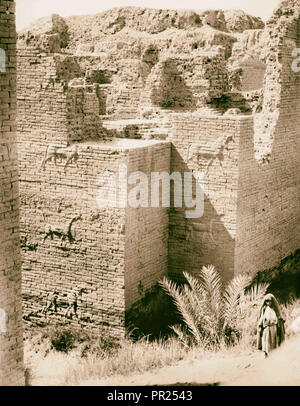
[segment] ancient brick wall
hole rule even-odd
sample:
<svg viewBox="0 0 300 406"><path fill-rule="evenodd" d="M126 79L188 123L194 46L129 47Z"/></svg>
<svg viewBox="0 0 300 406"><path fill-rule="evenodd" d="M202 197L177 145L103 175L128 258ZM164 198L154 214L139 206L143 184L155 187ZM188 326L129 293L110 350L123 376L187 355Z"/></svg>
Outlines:
<svg viewBox="0 0 300 406"><path fill-rule="evenodd" d="M68 137L66 97L63 86L63 82L57 80L57 72L55 60L53 57L46 54L42 58L41 53L38 49L29 48L25 49L19 47L18 54L18 81L17 85L18 109L18 131L22 133L24 138L26 138L26 134L45 129L46 136L54 142L66 142Z"/></svg>
<svg viewBox="0 0 300 406"><path fill-rule="evenodd" d="M172 125L168 118L164 120L160 117L161 118L144 119L122 120L107 120L103 121L103 127L111 133L122 138L151 139L166 139L171 132Z"/></svg>
<svg viewBox="0 0 300 406"><path fill-rule="evenodd" d="M17 91L18 113L18 131L22 133L25 138L29 136L32 140L32 133L36 132L40 138L39 131L42 129L46 138L51 142L65 144L70 141L94 138L101 135L100 104L97 85L90 84L86 86L83 82L81 69L75 57L68 55L50 53L48 49L45 50L31 46L26 46L26 41L18 40L18 76Z"/></svg>
<svg viewBox="0 0 300 406"><path fill-rule="evenodd" d="M252 91L254 90L261 89L263 86L264 77L265 73L265 66L262 64L257 63L257 65L245 64L242 67L241 89L241 91L246 92Z"/></svg>
<svg viewBox="0 0 300 406"><path fill-rule="evenodd" d="M101 106L101 110L100 114L109 116L115 119L131 119L136 117L139 111L141 95L143 93L144 83L140 61L129 57L123 58L119 57L115 64L104 60L91 53L87 53L76 51L76 59L81 68L82 72L85 72L86 81L99 84L97 93Z"/></svg>
<svg viewBox="0 0 300 406"><path fill-rule="evenodd" d="M151 207L151 194L154 190L151 185L151 173L156 172L162 173L163 172L170 173L170 155L171 147L170 143L159 143L150 148L144 147L136 149L130 149L128 157L128 166L129 172L140 171L148 177L148 181L144 186L145 191L148 195L148 207L128 207L126 210L126 237L125 248L126 252L125 263L125 302L127 310L134 303L143 297L145 293L165 275L167 275L168 269L168 233L169 215L167 207L162 207L162 190L159 199L159 207Z"/></svg>
<svg viewBox="0 0 300 406"><path fill-rule="evenodd" d="M300 169L299 162L300 146L299 142L300 126L300 74L293 71L292 66L293 58L292 53L294 49L300 47L299 37L300 33L299 24L300 19L298 3L298 14L295 7L292 13L291 5L285 17L284 11L279 14L280 18L271 20L269 27L270 45L278 42L278 48L272 48L267 63L267 72L268 76L265 81L264 92L264 107L260 120L265 126L265 131L258 132L263 128L252 128L245 124L241 133L239 166L238 221L235 268L237 273L247 269L253 273L275 266L279 261L299 248L300 240ZM266 151L264 163L254 158L263 156ZM281 19L286 23L281 25ZM269 148L265 149L266 144Z"/></svg>
<svg viewBox="0 0 300 406"><path fill-rule="evenodd" d="M119 333L122 332L124 316L124 237L121 231L125 221L125 209L99 209L96 198L100 187L98 175L108 170L117 172L119 164L124 158L124 153L105 147L87 143L78 144L78 168L74 161L64 169L66 158L55 163L53 158L46 163L44 169L41 169L41 159L45 153L48 144L41 145L33 141L21 145L20 158L21 229L22 227L21 241L23 253L23 295L25 299L24 314L26 318L42 318L46 315L52 315L64 321L64 314L67 309L68 297L74 293L77 295L78 319L73 318L76 324L79 318L81 323L97 327L108 324ZM54 306L47 310L47 294L58 291L58 308L56 312Z"/></svg>
<svg viewBox="0 0 300 406"><path fill-rule="evenodd" d="M242 126L240 142L238 197L237 206L237 225L235 255L235 273L246 271L253 273L273 267L284 258L299 248L300 241L299 218L299 151L296 147L296 133L292 131L285 132L288 125L287 121L277 128L279 132L274 141L272 157L269 163L262 166L254 159L253 128L250 121Z"/></svg>
<svg viewBox="0 0 300 406"><path fill-rule="evenodd" d="M15 131L16 105L16 51L15 12L15 5L13 1L6 1L0 0L0 40L1 58L0 81L0 117L1 121L0 132L0 202L1 207L0 228L0 348L0 385L24 385L23 352L21 290L21 273L19 243L19 209L18 186L18 172Z"/></svg>
<svg viewBox="0 0 300 406"><path fill-rule="evenodd" d="M194 237L196 241L201 241L202 252L197 255L198 243L193 250L187 242L191 239L189 220L180 220L175 210L174 220L170 220L169 263L170 271L189 268L193 269L204 263L215 263L218 268L226 270L225 274L244 272L257 272L276 265L279 261L296 250L300 243L300 200L299 133L300 129L299 120L299 73L292 71L293 49L299 48L299 24L300 16L299 3L295 1L283 3L268 24L263 36L268 39L264 49L266 69L263 86L264 98L261 112L251 117L238 119L238 128L233 132L235 143L235 160L230 161L227 180L221 173L211 178L207 175L208 187L214 190L211 200L213 209L218 213L218 205L215 200L221 190L220 199L226 197L226 188L232 191L228 203L223 205L224 215L219 217L209 214L209 210L205 209L202 223L207 217L214 224L216 218L218 223L223 225L228 235L232 236L232 240L223 237L224 244L216 244L207 224L201 225L200 230L205 239ZM174 156L186 163L187 159L182 151L186 151L191 132L197 140L205 133L206 145L203 141L198 158L198 167L203 158L209 159L205 154L209 141L208 130L197 123L192 123L187 119L186 123L175 123L172 141L176 149L172 154L172 168ZM243 77L244 85L259 86L262 77L253 76L250 84L247 74ZM226 118L213 117L212 126L215 137L222 131L217 125ZM219 246L232 248L229 252L220 253L221 261L218 265ZM223 126L224 134L231 135L224 121ZM261 46L257 46L256 53L262 54ZM233 228L226 220L231 215ZM207 245L211 250L206 258ZM235 173L234 177L230 175L230 170ZM171 252L175 253L175 262ZM218 234L221 238L222 234L219 230Z"/></svg>
<svg viewBox="0 0 300 406"><path fill-rule="evenodd" d="M131 146L126 148L126 143L118 147L113 141L105 143L87 142L72 144L71 149L76 145L78 158L66 166L66 157L57 156L56 164L53 156L41 167L42 156L51 157L46 152L48 143L42 144L33 140L22 143L20 154L21 233L21 241L24 258L23 263L23 278L24 316L27 321L44 321L52 317L63 322L69 322L99 329L103 326L109 325L111 332L121 336L124 332L125 299L129 305L136 298L140 298L141 285L150 288L167 269L167 243L168 217L166 209L153 209L146 220L139 210L129 209L124 205L108 208L99 208L97 201L100 188L106 187L107 198L112 198L115 188L115 183L106 182L104 174L116 174L118 180L119 166L123 164L127 165L129 174L138 170L169 169L169 151L170 147L168 143L136 146L131 152ZM69 298L76 296L77 313L71 318L67 315ZM152 246L149 242L148 229L156 229L156 236L151 236ZM152 156L150 167L145 168L145 159ZM57 308L50 302L55 295ZM65 153L69 150L61 147L60 154Z"/></svg>
<svg viewBox="0 0 300 406"><path fill-rule="evenodd" d="M241 130L241 124L245 118L238 116L225 117L221 116L206 117L195 114L177 114L172 118L173 128L171 162L172 172L177 170L181 173L189 171L198 171L204 174L204 189L205 199L203 216L195 219L186 218L185 213L186 208L172 208L170 215L169 252L169 273L178 275L183 271L196 272L204 265L214 264L221 272L225 280L229 280L234 274L234 250L237 221L237 211L236 207L238 188L238 168L237 163L239 151L239 138Z"/></svg>
<svg viewBox="0 0 300 406"><path fill-rule="evenodd" d="M141 91L122 86L111 101L102 91L101 86L106 86L108 72L87 67L80 56L76 57L64 54L60 48L53 53L52 34L32 35L20 36L18 44L18 135L20 158L21 230L21 244L24 256L23 267L23 296L25 300L24 316L27 321L47 321L49 317L68 322L99 328L108 325L118 336L124 332L124 309L135 301L167 271L167 257L168 217L166 209L149 209L145 223L143 217L147 210L131 210L124 207L116 209L98 210L96 198L100 186L97 175L104 172L117 173L120 163L126 164L133 171L144 169L146 173L155 168L169 170L170 158L170 147L168 143L153 148L144 144L130 152L130 148L118 147L112 142L107 144L92 142L88 144L82 141L90 138L99 139L103 130L99 116L115 105L119 116L127 116L128 111L137 110ZM131 138L140 137L125 126L122 130L123 136ZM156 230L156 236L152 238L153 246L147 246L149 239L147 232L149 228ZM70 303L76 299L77 314L69 318ZM151 155L152 169L145 167L144 158ZM130 68L126 64L123 74ZM123 290L126 282L128 289ZM155 155L160 158L156 162Z"/></svg>
<svg viewBox="0 0 300 406"><path fill-rule="evenodd" d="M99 87L98 94L101 101L101 114L110 116L110 119L119 120L137 118L143 106L157 106L163 108L187 109L193 110L204 105L215 98L219 98L229 90L228 74L224 52L215 50L208 52L199 50L189 55L179 53L176 57L162 58L161 53L157 52L156 59L159 54L162 60L149 61L145 56L146 50L142 56L134 55L134 59L127 55L116 62L116 66L110 61L105 61L111 70L110 78L104 82L98 78ZM92 67L97 72L104 72L103 66L104 62L98 57L91 54L86 55L76 52L77 60L83 71L87 71Z"/></svg>
<svg viewBox="0 0 300 406"><path fill-rule="evenodd" d="M169 273L179 274L183 271L195 272L203 265L214 264L222 273L226 281L239 272L249 272L254 273L274 266L282 259L295 251L300 245L299 218L299 147L297 143L297 112L296 99L289 98L286 103L296 103L278 126L278 133L274 141L272 157L268 164L263 165L255 160L253 117L216 117L208 119L178 115L173 120L174 124L172 142L172 171L194 170L203 171L205 175L204 180L205 201L203 217L195 220L185 218L183 210L172 208L170 215L169 253ZM218 150L217 140L223 136L223 146L220 142ZM297 91L294 95L298 97Z"/></svg>
<svg viewBox="0 0 300 406"><path fill-rule="evenodd" d="M97 84L91 85L77 85L76 80L69 82L69 84L66 96L67 109L68 131L68 140L71 141L95 138L99 138L102 134L103 130L99 115L101 110L101 101L98 95L98 88Z"/></svg>
<svg viewBox="0 0 300 406"><path fill-rule="evenodd" d="M299 137L300 125L299 74L292 71L292 51L299 46L299 3L295 0L288 0L279 8L264 30L253 30L248 28L263 28L252 23L242 35L215 30L209 12L193 32L181 30L161 34L121 32L116 21L108 31L93 31L95 45L86 37L83 45L76 40L79 30L84 37L88 34L70 18L67 23L59 16L48 17L20 36L18 56L19 75L18 94L19 119L18 123L22 212L21 216L22 244L24 256L24 276L25 318L30 320L51 315L65 319L64 313L68 308L68 298L76 296L79 317L73 322L99 327L108 324L117 335L124 331L124 312L167 272L179 276L183 271L196 272L204 265L214 264L226 281L241 271L255 272L272 266L299 247ZM97 208L96 197L100 186L96 176L101 172L116 173L120 164L126 164L130 172L140 171L148 175L154 171L184 174L193 172L195 186L197 171L204 176L204 212L196 218L186 218L187 206L166 208L131 207L105 210ZM184 197L182 188L174 194L171 187L171 198ZM94 18L82 16L83 25ZM167 138L172 143L154 141ZM57 310L51 301L55 297ZM57 290L54 296L45 296ZM113 192L108 184L107 193ZM190 196L196 198L195 189ZM121 140L113 137L130 138Z"/></svg>
<svg viewBox="0 0 300 406"><path fill-rule="evenodd" d="M228 76L226 72L225 59L220 55L215 55L211 53L207 55L200 53L192 56L183 56L176 58L167 58L157 64L151 71L145 82L145 88L141 95L141 105L150 105L159 106L165 108L187 109L192 110L202 106L211 101L212 98L218 98L225 92L229 90L228 80Z"/></svg>

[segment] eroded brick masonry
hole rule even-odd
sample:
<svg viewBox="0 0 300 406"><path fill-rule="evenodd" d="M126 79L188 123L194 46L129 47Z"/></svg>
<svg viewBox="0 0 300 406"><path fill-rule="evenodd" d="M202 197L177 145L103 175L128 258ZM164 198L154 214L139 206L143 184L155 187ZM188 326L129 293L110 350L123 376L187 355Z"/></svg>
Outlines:
<svg viewBox="0 0 300 406"><path fill-rule="evenodd" d="M95 16L62 18L56 15L39 20L18 36L18 82L17 89L21 219L21 243L23 255L24 320L33 321L53 318L97 329L107 325L117 335L124 334L125 310L140 299L164 275L180 276L185 271L196 273L202 265L214 264L227 281L240 272L254 273L272 266L299 247L299 136L300 132L299 73L292 70L293 50L300 47L299 3L291 0L283 2L265 26L262 21L239 12L208 11L198 14L192 11L154 10L134 8L114 9ZM139 170L150 177L151 172L199 171L204 174L205 205L203 217L192 219L185 217L186 207L126 207L126 191L120 192L120 206L102 210L97 204L99 174L116 175L125 164L129 175ZM110 197L115 186L107 182L107 192Z"/></svg>
<svg viewBox="0 0 300 406"><path fill-rule="evenodd" d="M0 205L1 209L0 214L0 385L24 385L23 356L22 315L21 283L21 267L19 243L19 204L18 169L16 139L16 40L15 15L15 6L14 1L6 1L0 0L0 7Z"/></svg>

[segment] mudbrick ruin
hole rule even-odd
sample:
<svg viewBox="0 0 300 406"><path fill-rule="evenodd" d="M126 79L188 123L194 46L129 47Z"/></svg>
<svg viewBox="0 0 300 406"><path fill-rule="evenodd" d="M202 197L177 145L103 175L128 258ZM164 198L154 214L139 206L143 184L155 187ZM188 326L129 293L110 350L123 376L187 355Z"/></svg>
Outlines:
<svg viewBox="0 0 300 406"><path fill-rule="evenodd" d="M15 5L13 1L4 1L0 0L0 48L5 58L1 58L0 79L0 117L1 121L0 132L0 205L1 209L0 220L0 329L0 385L24 385L23 357L22 316L21 283L21 257L19 247L19 201L17 147L16 136L16 42L15 15Z"/></svg>
<svg viewBox="0 0 300 406"><path fill-rule="evenodd" d="M21 234L23 317L26 323L46 319L63 320L92 329L108 328L116 336L125 332L125 311L140 300L165 274L179 279L183 271L196 272L203 265L212 264L223 273L226 282L239 272L255 273L273 266L300 247L299 161L300 143L300 75L295 68L295 49L300 48L300 8L298 0L283 1L267 24L240 11L183 11L134 8L117 8L95 15L64 18L54 15L39 20L16 37L14 19L14 1L0 1L0 48L6 52L6 70L0 72L1 124L1 244L0 307L6 311L7 332L0 335L0 382L22 382L21 270L18 243ZM186 207L128 207L126 201L127 189L119 197L121 205L113 208L99 208L96 198L102 186L98 174L117 174L125 164L129 174L138 170L149 176L153 172L181 173L201 171L204 175L204 214L199 218L185 218ZM16 146L18 150L19 178L18 182ZM171 202L176 197L170 188Z"/></svg>

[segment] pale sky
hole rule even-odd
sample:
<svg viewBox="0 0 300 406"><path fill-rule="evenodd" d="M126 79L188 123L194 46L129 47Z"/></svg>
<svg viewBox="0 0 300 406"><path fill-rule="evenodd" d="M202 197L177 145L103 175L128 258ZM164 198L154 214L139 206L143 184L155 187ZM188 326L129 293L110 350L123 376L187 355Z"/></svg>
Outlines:
<svg viewBox="0 0 300 406"><path fill-rule="evenodd" d="M279 0L211 0L207 1L203 0L110 0L106 2L99 0L16 0L17 10L17 30L24 28L38 18L56 13L64 17L73 15L94 14L110 8L124 6L134 6L154 8L165 8L176 9L180 8L201 9L205 10L210 9L240 9L250 14L261 17L265 20L271 16L273 11L279 3Z"/></svg>

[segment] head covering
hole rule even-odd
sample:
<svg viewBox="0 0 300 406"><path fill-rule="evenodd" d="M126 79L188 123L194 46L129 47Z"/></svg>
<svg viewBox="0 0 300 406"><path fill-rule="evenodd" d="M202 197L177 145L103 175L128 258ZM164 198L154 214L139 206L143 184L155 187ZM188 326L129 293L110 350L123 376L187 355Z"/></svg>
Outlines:
<svg viewBox="0 0 300 406"><path fill-rule="evenodd" d="M263 347L263 331L264 331L262 323L262 316L264 311L266 307L266 302L267 300L271 300L271 306L275 312L278 319L277 326L277 328L278 344L281 345L285 338L285 331L284 320L282 317L278 301L277 300L273 294L267 294L263 299L260 309L259 316L257 331L257 347L260 351Z"/></svg>
<svg viewBox="0 0 300 406"><path fill-rule="evenodd" d="M271 306L279 319L282 318L282 317L279 304L277 300L273 294L267 294L263 299L262 303L260 307L259 318L260 318L266 306L266 302L267 300L271 300L272 303Z"/></svg>

